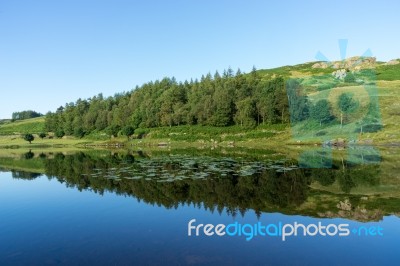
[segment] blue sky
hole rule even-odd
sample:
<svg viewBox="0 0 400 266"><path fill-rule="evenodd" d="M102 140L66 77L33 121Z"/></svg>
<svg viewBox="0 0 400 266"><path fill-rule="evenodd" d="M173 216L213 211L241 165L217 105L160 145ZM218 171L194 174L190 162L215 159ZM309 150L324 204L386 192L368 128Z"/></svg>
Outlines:
<svg viewBox="0 0 400 266"><path fill-rule="evenodd" d="M106 96L129 90L148 81L174 75L178 81L198 77L209 72L221 71L230 66L234 69L240 68L247 73L254 65L259 69L313 61L317 52L321 51L331 60L340 59L338 39L348 39L347 56L362 55L368 48L380 60L385 61L400 57L400 37L398 33L400 2L396 1L210 1L182 1L84 1L20 1L0 1L0 87L1 93L0 118L9 118L12 112L30 109L44 113L79 98L88 98L101 92Z"/></svg>

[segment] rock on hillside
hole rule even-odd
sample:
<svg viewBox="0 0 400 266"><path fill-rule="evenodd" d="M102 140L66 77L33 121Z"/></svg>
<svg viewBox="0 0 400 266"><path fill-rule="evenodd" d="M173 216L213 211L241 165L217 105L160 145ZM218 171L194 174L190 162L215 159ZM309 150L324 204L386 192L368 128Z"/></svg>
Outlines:
<svg viewBox="0 0 400 266"><path fill-rule="evenodd" d="M338 79L339 79L343 80L346 76L347 74L345 69L340 69L338 70L333 72L332 75L334 77Z"/></svg>
<svg viewBox="0 0 400 266"><path fill-rule="evenodd" d="M312 68L324 68L331 67L335 69L341 69L356 70L375 67L376 62L376 58L374 57L366 57L354 56L356 57L351 57L341 61L325 62L318 62L313 65L312 64Z"/></svg>
<svg viewBox="0 0 400 266"><path fill-rule="evenodd" d="M384 64L387 65L395 65L400 63L399 60L398 60L392 59L394 60L391 60Z"/></svg>
<svg viewBox="0 0 400 266"><path fill-rule="evenodd" d="M313 63L312 68L320 68L324 69L329 67L329 64L325 62L319 62L314 64Z"/></svg>

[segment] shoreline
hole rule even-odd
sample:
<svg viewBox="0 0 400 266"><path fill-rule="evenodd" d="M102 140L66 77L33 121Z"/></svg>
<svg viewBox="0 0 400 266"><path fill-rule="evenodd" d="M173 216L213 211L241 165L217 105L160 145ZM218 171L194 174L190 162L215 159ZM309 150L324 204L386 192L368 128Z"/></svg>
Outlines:
<svg viewBox="0 0 400 266"><path fill-rule="evenodd" d="M275 148L287 146L292 147L296 146L303 147L324 147L334 149L345 149L351 147L363 147L367 146L378 147L400 147L400 141L377 141L373 139L366 141L361 140L356 143L349 144L345 142L337 144L326 145L322 142L310 141L278 140L273 138L265 139L250 139L238 141L224 141L220 142L212 140L207 141L203 139L199 139L195 141L179 141L167 139L150 139L116 140L105 141L85 139L52 139L38 140L31 144L20 141L13 141L0 143L0 150L31 149L60 149L64 148L68 149L72 148L77 149L131 149L132 147L145 148L186 148L198 148L200 149L209 147L212 148L253 148L262 149Z"/></svg>

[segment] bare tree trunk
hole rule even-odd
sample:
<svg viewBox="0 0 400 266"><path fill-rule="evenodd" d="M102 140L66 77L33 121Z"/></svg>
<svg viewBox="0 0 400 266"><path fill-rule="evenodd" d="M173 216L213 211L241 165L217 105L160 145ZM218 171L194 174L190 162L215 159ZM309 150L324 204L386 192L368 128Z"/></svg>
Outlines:
<svg viewBox="0 0 400 266"><path fill-rule="evenodd" d="M341 124L341 129L343 125L343 113L341 112L340 118Z"/></svg>

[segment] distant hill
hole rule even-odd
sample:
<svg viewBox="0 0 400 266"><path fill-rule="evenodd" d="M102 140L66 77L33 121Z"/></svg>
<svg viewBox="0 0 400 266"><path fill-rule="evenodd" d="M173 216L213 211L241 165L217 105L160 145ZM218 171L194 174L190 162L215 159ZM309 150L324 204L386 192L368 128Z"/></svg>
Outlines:
<svg viewBox="0 0 400 266"><path fill-rule="evenodd" d="M37 118L33 118L20 121L11 122L11 120L6 120L6 122L2 124L0 122L0 135L8 135L23 134L30 133L37 134L44 131L44 126L45 118L43 117L39 117Z"/></svg>
<svg viewBox="0 0 400 266"><path fill-rule="evenodd" d="M394 59L387 62L381 62L372 57L352 57L342 61L324 62L319 61L306 63L290 66L285 66L269 69L258 70L258 71L264 79L269 79L279 75L288 78L294 78L315 75L330 74L339 69L347 69L353 71L363 69L374 69L377 76L377 80L386 80L390 81L395 80L400 80L400 59Z"/></svg>

